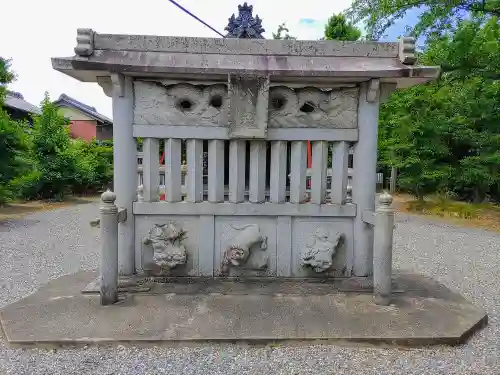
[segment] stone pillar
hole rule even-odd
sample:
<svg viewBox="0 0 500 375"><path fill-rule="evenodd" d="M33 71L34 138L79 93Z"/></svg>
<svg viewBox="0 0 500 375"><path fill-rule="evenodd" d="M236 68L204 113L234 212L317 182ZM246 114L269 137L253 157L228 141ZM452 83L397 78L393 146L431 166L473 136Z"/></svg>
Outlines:
<svg viewBox="0 0 500 375"><path fill-rule="evenodd" d="M101 197L102 203L100 209L100 233L101 239L100 262L100 297L101 305L108 305L117 302L118 298L118 207L115 205L116 195L112 192L108 190Z"/></svg>
<svg viewBox="0 0 500 375"><path fill-rule="evenodd" d="M132 205L137 193L137 155L136 142L133 136L133 87L132 78L118 74L112 74L111 77L113 88L112 92L113 110L114 190L116 197L117 206L121 208L125 208L129 214L128 219L118 224L119 271L120 275L127 276L134 274L135 270L135 233L134 222L132 212Z"/></svg>
<svg viewBox="0 0 500 375"><path fill-rule="evenodd" d="M374 79L361 85L358 112L359 140L354 146L353 165L352 198L357 207L357 215L354 225L354 266L353 275L358 276L370 276L373 271L373 226L362 221L362 211L369 211L374 212L375 207L377 151L379 106L380 100L379 80Z"/></svg>
<svg viewBox="0 0 500 375"><path fill-rule="evenodd" d="M393 200L391 195L385 192L379 197L379 206L377 209L374 220L374 241L373 270L373 277L375 304L386 305L390 304L392 284L392 260L393 240L394 218L394 210L391 206Z"/></svg>

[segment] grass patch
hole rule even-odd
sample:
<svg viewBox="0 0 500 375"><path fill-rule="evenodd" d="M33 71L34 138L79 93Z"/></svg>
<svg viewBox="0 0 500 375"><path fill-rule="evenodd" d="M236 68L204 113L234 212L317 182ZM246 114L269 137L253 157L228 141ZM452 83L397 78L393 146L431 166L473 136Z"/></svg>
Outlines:
<svg viewBox="0 0 500 375"><path fill-rule="evenodd" d="M426 198L425 200L416 200L408 196L399 196L395 199L396 207L399 211L422 215L432 216L438 218L440 218L457 225L479 227L500 232L500 206L489 203L476 204L464 202L456 201L438 196Z"/></svg>

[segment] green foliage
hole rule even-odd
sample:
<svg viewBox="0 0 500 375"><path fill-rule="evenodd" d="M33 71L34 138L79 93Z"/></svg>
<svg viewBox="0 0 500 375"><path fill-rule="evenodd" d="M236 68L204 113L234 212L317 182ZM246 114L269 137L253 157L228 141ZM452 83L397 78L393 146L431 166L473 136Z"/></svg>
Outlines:
<svg viewBox="0 0 500 375"><path fill-rule="evenodd" d="M76 164L74 180L72 187L73 192L80 194L97 190L107 185L112 181L113 175L113 153L112 142L99 142L95 140L91 142L87 142L80 140L74 140L72 147L72 157L76 160Z"/></svg>
<svg viewBox="0 0 500 375"><path fill-rule="evenodd" d="M457 22L464 20L467 15L490 17L496 16L500 16L500 0L386 0L354 0L346 13L346 15L356 23L363 22L367 31L367 38L377 40L383 36L386 30L392 26L398 20L403 18L410 10L419 9L422 11L416 25L408 25L411 34L418 37L423 34L441 34L445 31L453 29Z"/></svg>
<svg viewBox="0 0 500 375"><path fill-rule="evenodd" d="M455 33L432 38L420 59L425 64L443 64L450 67L439 82L396 92L381 109L379 147L381 165L399 167L399 185L419 198L437 191L451 191L459 198L479 202L487 198L500 199L500 87L500 83L492 73L498 70L498 56L493 56L499 47L500 34L497 21L493 18L487 22L478 20L460 22Z"/></svg>
<svg viewBox="0 0 500 375"><path fill-rule="evenodd" d="M69 133L69 121L59 113L58 108L51 102L47 94L41 105L42 113L34 118L34 125L32 133L32 146L30 150L30 158L32 166L32 172L13 181L13 186L17 188L21 197L28 199L38 198L49 199L62 199L64 195L70 193L79 194L100 189L112 180L112 144L94 141L88 142L80 140L71 140Z"/></svg>
<svg viewBox="0 0 500 375"><path fill-rule="evenodd" d="M355 41L359 40L361 37L361 30L355 26L350 22L347 21L345 15L341 14L336 15L334 14L329 18L324 31L326 41L327 40Z"/></svg>
<svg viewBox="0 0 500 375"><path fill-rule="evenodd" d="M6 85L10 83L15 79L15 75L12 71L11 68L11 64L10 60L0 57L0 104L3 104L6 92Z"/></svg>
<svg viewBox="0 0 500 375"><path fill-rule="evenodd" d="M76 160L71 149L71 140L69 134L69 121L58 112L58 108L51 102L47 93L41 104L42 114L34 116L34 124L32 134L32 142L31 157L34 169L39 172L38 189L37 195L41 198L53 198L62 199L69 185L74 181L75 167Z"/></svg>
<svg viewBox="0 0 500 375"><path fill-rule="evenodd" d="M289 35L289 30L286 26L285 23L281 23L283 24L279 25L276 33L272 33L273 39L290 40L296 40L297 38Z"/></svg>
<svg viewBox="0 0 500 375"><path fill-rule="evenodd" d="M427 51L421 57L421 63L427 65L438 65L442 67L444 73L451 73L455 79L459 79L466 78L470 76L481 76L487 78L496 79L500 78L500 26L496 17L493 17L485 22L482 18L471 21L467 21L461 22L454 33L448 33L441 35L435 35L429 38Z"/></svg>
<svg viewBox="0 0 500 375"><path fill-rule="evenodd" d="M10 63L7 59L0 58L0 204L3 204L14 197L14 193L10 185L11 181L23 173L27 166L24 156L28 145L28 139L25 123L12 120L6 111L2 108L5 96L5 85L9 83L14 79L14 75L10 70Z"/></svg>

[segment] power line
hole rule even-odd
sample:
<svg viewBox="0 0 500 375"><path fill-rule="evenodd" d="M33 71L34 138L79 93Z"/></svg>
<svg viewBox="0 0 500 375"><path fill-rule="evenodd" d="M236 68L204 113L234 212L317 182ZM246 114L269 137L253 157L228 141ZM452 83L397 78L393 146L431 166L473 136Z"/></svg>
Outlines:
<svg viewBox="0 0 500 375"><path fill-rule="evenodd" d="M201 19L185 8L173 0L169 0L172 4L176 6L183 11L201 23L216 33L220 36L224 38L225 36L218 31L214 28Z"/></svg>

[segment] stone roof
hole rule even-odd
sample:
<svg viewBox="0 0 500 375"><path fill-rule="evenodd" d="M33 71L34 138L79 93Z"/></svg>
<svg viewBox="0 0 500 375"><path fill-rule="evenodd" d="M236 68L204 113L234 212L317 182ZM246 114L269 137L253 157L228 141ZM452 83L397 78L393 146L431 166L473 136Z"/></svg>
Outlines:
<svg viewBox="0 0 500 375"><path fill-rule="evenodd" d="M101 125L108 125L112 124L112 120L109 118L99 113L96 108L85 104L73 98L72 98L65 94L63 94L53 103L59 106L63 106L75 109L85 114L101 123Z"/></svg>
<svg viewBox="0 0 500 375"><path fill-rule="evenodd" d="M176 80L204 80L226 82L228 75L243 76L248 75L269 77L270 84L291 83L301 85L331 84L335 82L356 83L376 78L382 83L394 84L398 87L406 87L427 82L437 78L440 71L438 67L416 66L414 38L403 38L396 42L362 42L279 40L254 38L204 38L140 35L100 34L90 29L77 29L77 44L74 57L52 58L52 64L54 69L84 82L97 82L99 78L109 77L111 72L123 73L127 75L144 77L149 76L169 78Z"/></svg>

